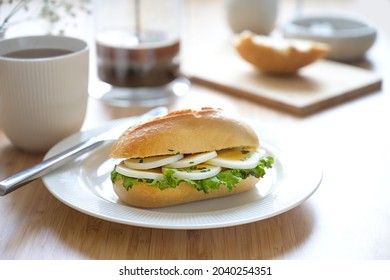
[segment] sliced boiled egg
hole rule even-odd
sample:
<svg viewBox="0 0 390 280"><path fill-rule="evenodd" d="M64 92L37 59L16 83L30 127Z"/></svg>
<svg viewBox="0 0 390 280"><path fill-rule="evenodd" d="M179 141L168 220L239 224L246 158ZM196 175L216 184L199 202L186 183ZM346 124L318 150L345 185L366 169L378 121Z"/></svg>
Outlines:
<svg viewBox="0 0 390 280"><path fill-rule="evenodd" d="M197 165L204 162L209 160L217 156L217 152L215 151L211 151L213 152L197 153L198 154L185 155L182 159L167 165L167 167L174 168L183 168Z"/></svg>
<svg viewBox="0 0 390 280"><path fill-rule="evenodd" d="M217 166L208 165L204 164L199 164L201 165L194 166L187 168L179 168L181 169L162 167L163 172L164 172L169 169L173 170L174 172L173 176L177 178L179 178L191 180L201 180L209 178L215 176L221 171L221 167Z"/></svg>
<svg viewBox="0 0 390 280"><path fill-rule="evenodd" d="M266 152L263 150L259 150L240 148L234 148L236 149L231 149L218 152L218 156L206 162L207 164L233 169L248 169L255 168L258 164L260 159L265 156Z"/></svg>
<svg viewBox="0 0 390 280"><path fill-rule="evenodd" d="M151 169L163 166L177 161L183 158L185 156L181 154L175 154L177 155L159 156L148 157L144 158L130 159L125 160L124 163L127 168L144 170Z"/></svg>
<svg viewBox="0 0 390 280"><path fill-rule="evenodd" d="M161 172L161 168L151 169L147 171L143 170L137 170L129 168L123 165L117 165L115 170L120 174L121 174L128 177L145 179L162 180L163 180L163 175Z"/></svg>

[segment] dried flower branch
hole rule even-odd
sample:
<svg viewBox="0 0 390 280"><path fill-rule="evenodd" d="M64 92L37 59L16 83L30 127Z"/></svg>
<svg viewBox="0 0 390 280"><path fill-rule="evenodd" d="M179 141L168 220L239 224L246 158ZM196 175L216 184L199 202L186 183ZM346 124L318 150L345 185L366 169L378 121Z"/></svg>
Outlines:
<svg viewBox="0 0 390 280"><path fill-rule="evenodd" d="M39 17L45 19L52 24L59 22L64 16L68 17L75 18L78 12L81 12L89 14L90 12L90 5L91 0L0 0L0 30L5 28L11 24L11 19L18 13L23 10L28 13L30 4L35 4L40 8ZM2 12L6 12L6 16L2 17Z"/></svg>

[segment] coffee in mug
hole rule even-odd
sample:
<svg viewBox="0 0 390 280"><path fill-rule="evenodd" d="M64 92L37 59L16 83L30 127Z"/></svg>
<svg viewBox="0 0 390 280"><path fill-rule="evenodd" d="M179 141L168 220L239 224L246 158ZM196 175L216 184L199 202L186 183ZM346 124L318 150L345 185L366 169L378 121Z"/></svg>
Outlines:
<svg viewBox="0 0 390 280"><path fill-rule="evenodd" d="M26 58L31 58L29 59L38 58L47 58L52 57L59 56L72 53L71 52L71 51L65 49L49 48L33 48L29 49L24 49L10 52L10 53L3 54L3 57L10 58L21 58L19 59Z"/></svg>
<svg viewBox="0 0 390 280"><path fill-rule="evenodd" d="M45 152L59 141L80 129L83 123L87 107L89 70L89 48L86 42L80 39L62 36L47 36L31 36L0 40L0 128L16 147L29 152Z"/></svg>

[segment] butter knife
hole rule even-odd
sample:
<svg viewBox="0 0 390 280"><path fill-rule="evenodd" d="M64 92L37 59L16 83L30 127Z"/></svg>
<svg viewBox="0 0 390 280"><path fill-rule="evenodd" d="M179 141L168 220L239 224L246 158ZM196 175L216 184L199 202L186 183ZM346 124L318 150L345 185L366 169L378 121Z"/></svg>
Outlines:
<svg viewBox="0 0 390 280"><path fill-rule="evenodd" d="M167 113L167 107L158 107L149 111L142 115L130 118L128 122L123 122L109 130L101 134L91 138L61 152L39 163L8 178L7 178L0 182L0 196L4 196L29 183L51 172L87 152L97 148L103 145L109 141L115 140L130 126L142 121L155 117L160 116Z"/></svg>

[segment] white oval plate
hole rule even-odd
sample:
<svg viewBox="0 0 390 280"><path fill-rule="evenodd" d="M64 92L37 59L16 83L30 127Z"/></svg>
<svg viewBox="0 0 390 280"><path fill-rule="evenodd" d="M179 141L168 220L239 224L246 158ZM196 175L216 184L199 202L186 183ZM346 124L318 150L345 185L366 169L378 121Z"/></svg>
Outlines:
<svg viewBox="0 0 390 280"><path fill-rule="evenodd" d="M272 217L287 211L299 205L312 195L318 187L322 179L322 171L313 161L306 158L302 155L294 157L280 151L275 147L262 141L262 147L271 155L275 157L275 164L252 190L240 194L170 207L154 209L144 209L132 207L122 203L114 193L110 179L110 173L117 160L109 158L110 143L86 154L57 170L43 177L43 181L47 188L54 196L65 204L77 210L89 215L113 222L144 227L170 229L206 229L232 226L249 223ZM129 119L121 119L91 130L77 133L63 140L56 145L46 154L45 159L123 122L129 121Z"/></svg>

